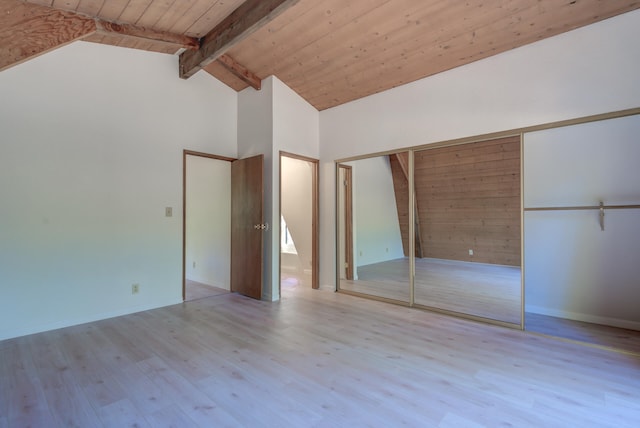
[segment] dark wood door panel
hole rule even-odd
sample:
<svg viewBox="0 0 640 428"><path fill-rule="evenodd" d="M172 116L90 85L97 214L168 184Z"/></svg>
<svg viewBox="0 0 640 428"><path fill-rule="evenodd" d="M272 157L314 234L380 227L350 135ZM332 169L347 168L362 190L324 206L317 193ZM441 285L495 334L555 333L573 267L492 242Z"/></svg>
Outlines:
<svg viewBox="0 0 640 428"><path fill-rule="evenodd" d="M231 170L231 291L239 293L259 300L262 295L263 247L263 235L266 231L260 227L263 223L263 154L249 158L237 160L232 163Z"/></svg>

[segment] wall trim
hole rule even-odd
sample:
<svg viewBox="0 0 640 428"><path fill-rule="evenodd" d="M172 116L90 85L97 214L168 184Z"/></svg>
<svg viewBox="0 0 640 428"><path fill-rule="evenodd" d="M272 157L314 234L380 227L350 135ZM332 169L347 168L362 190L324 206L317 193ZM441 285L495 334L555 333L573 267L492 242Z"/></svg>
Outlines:
<svg viewBox="0 0 640 428"><path fill-rule="evenodd" d="M551 308L535 306L529 306L525 309L525 313L528 312L536 314L584 322L604 325L614 327L633 330L640 331L640 322L633 321L615 318L597 316L596 315L572 312L559 310Z"/></svg>
<svg viewBox="0 0 640 428"><path fill-rule="evenodd" d="M374 157L387 155L407 151L424 150L457 145L475 142L480 142L500 138L510 137L532 132L581 124L636 115L640 114L640 107L599 114L536 125L491 133L465 137L449 140L441 141L420 145L361 155L338 159L334 161L335 163L346 162Z"/></svg>

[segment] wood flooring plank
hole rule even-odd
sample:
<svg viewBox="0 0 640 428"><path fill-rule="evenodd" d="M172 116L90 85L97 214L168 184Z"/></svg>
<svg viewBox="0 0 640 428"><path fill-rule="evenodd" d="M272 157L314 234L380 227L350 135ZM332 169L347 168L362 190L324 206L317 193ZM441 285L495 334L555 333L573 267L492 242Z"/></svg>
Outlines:
<svg viewBox="0 0 640 428"><path fill-rule="evenodd" d="M640 332L637 331L578 321L554 317L528 312L525 315L525 327L530 331L548 335L561 337L566 339L580 341L600 346L610 347L640 354Z"/></svg>
<svg viewBox="0 0 640 428"><path fill-rule="evenodd" d="M217 426L237 426L237 421L229 413L204 394L190 382L181 376L173 370L159 358L155 357L138 363L142 372L146 374L159 389L164 391L174 397L173 402L182 414L186 415L198 425L203 426L210 424Z"/></svg>
<svg viewBox="0 0 640 428"><path fill-rule="evenodd" d="M322 290L313 291L304 287L284 287L281 302L256 301L232 293L74 327L0 342L0 426L17 426L271 426L288 427L429 426L608 427L636 427L640 422L640 356L587 347L513 330Z"/></svg>
<svg viewBox="0 0 640 428"><path fill-rule="evenodd" d="M151 425L155 427L164 427L197 428L200 426L187 415L176 405L170 405L158 411L147 417Z"/></svg>
<svg viewBox="0 0 640 428"><path fill-rule="evenodd" d="M198 382L198 388L208 397L228 410L231 415L237 422L241 426L258 426L265 420L275 421L280 419L279 415L273 412L272 406L257 414L254 412L246 412L245 403L250 402L260 401L264 399L264 391L256 387L240 374L238 368L223 365L215 374L203 379Z"/></svg>
<svg viewBox="0 0 640 428"><path fill-rule="evenodd" d="M43 392L44 389L38 379L30 376L14 376L9 383L3 383L3 388L9 389L6 394L9 398L7 402L9 407L7 414L7 418L9 422L9 426L45 426L52 418L47 398Z"/></svg>
<svg viewBox="0 0 640 428"><path fill-rule="evenodd" d="M124 399L112 403L108 405L101 407L98 413L101 422L108 427L129 427L152 428L152 426L140 412L136 408L129 399Z"/></svg>
<svg viewBox="0 0 640 428"><path fill-rule="evenodd" d="M51 421L47 422L47 426L55 426L86 427L95 426L98 418L94 408L84 394L75 386L71 383L65 386L51 389L45 389L45 396L49 405L50 410L53 417Z"/></svg>
<svg viewBox="0 0 640 428"><path fill-rule="evenodd" d="M188 301L199 299L199 298L210 297L217 295L228 293L229 291L222 288L217 287L206 284L200 283L196 281L186 280L185 289L186 293L185 300Z"/></svg>

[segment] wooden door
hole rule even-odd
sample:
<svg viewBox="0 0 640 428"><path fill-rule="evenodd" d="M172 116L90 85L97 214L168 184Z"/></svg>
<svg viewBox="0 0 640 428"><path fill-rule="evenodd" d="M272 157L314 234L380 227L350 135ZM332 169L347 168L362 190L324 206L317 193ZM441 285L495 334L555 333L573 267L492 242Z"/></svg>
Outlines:
<svg viewBox="0 0 640 428"><path fill-rule="evenodd" d="M230 279L232 292L236 292L259 300L262 295L263 249L263 236L266 231L263 227L263 155L234 161L231 166L231 272Z"/></svg>

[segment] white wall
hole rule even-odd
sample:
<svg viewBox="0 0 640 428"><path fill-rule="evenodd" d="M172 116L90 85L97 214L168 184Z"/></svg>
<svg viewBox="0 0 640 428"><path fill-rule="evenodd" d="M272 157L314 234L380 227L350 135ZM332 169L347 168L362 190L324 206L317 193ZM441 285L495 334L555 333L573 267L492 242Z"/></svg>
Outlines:
<svg viewBox="0 0 640 428"><path fill-rule="evenodd" d="M319 112L311 105L276 77L270 77L273 88L273 150L272 154L274 161L272 175L273 183L279 183L280 176L279 153L283 151L312 158L319 159ZM280 228L280 221L273 221L272 240L272 282L274 296L279 297L279 262L280 250L279 246ZM279 219L280 194L273 191L272 218Z"/></svg>
<svg viewBox="0 0 640 428"><path fill-rule="evenodd" d="M526 211L524 221L525 310L529 312L640 330L640 266L638 262L640 253L640 209L605 210L605 231L601 230L598 210L580 211ZM597 206L601 201L606 205L640 205L640 139L640 116L627 117L529 133L524 135L524 208Z"/></svg>
<svg viewBox="0 0 640 428"><path fill-rule="evenodd" d="M321 182L321 230L335 230L335 171L334 160L351 156L500 131L640 106L640 86L637 74L640 62L640 11L635 11L529 45L409 84L337 107L320 112ZM321 242L321 284L335 284L335 237L325 233Z"/></svg>
<svg viewBox="0 0 640 428"><path fill-rule="evenodd" d="M640 115L631 116L525 133L523 149L524 171L524 208L563 206L584 206L597 205L601 201L608 205L640 204Z"/></svg>
<svg viewBox="0 0 640 428"><path fill-rule="evenodd" d="M186 161L186 264L185 275L187 279L229 290L230 286L231 218L230 206L231 194L231 162L198 156L188 155Z"/></svg>
<svg viewBox="0 0 640 428"><path fill-rule="evenodd" d="M391 169L388 156L380 156L345 163L352 166L353 212L353 218L355 265L357 267L404 257L401 235Z"/></svg>
<svg viewBox="0 0 640 428"><path fill-rule="evenodd" d="M182 152L184 148L232 156L236 155L237 94L203 72L186 81L179 79L177 57L82 42L77 42L0 73L0 297L0 339L56 328L180 302L181 296ZM140 284L140 294L131 295L132 283ZM173 207L173 217L165 218L165 207Z"/></svg>
<svg viewBox="0 0 640 428"><path fill-rule="evenodd" d="M313 158L319 158L319 112L274 76L270 76L262 81L262 88L259 92L249 87L239 93L238 108L238 157L242 158L261 153L265 155L264 186L264 219L270 226L269 232L265 232L264 249L263 300L279 300L279 257L280 253L279 196L278 191L279 173L279 151L285 151Z"/></svg>

